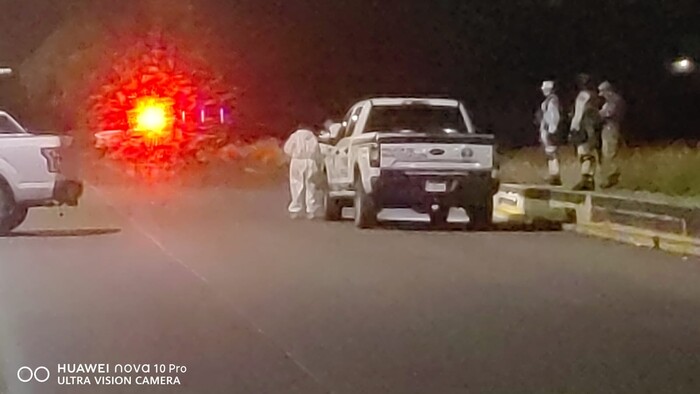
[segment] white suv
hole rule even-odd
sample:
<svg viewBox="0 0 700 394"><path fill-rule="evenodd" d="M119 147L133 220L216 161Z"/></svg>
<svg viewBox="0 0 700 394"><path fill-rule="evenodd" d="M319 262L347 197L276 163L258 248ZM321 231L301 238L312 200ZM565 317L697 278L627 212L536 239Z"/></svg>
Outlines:
<svg viewBox="0 0 700 394"><path fill-rule="evenodd" d="M451 207L465 208L473 227L482 228L490 225L492 216L492 199L499 186L493 135L478 134L465 108L459 101L447 99L396 98L376 98L358 102L351 108L336 135L326 134L321 135L329 191L326 196L326 219L339 221L343 206L355 206L355 224L362 228L374 226L378 212L384 208L411 208L421 213L428 213L435 224L445 223Z"/></svg>
<svg viewBox="0 0 700 394"><path fill-rule="evenodd" d="M0 111L0 234L6 233L19 226L27 216L28 209L32 207L57 205L62 204L77 205L83 190L82 182L67 179L61 172L61 163L62 151L69 143L67 138L51 135L35 135L28 132L8 112Z"/></svg>

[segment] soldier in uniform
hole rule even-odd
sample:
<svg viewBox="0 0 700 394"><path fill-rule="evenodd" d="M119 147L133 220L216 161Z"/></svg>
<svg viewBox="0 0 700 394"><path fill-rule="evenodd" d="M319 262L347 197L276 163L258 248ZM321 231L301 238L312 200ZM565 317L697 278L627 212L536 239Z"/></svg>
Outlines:
<svg viewBox="0 0 700 394"><path fill-rule="evenodd" d="M599 94L604 100L603 106L599 113L602 122L600 160L600 170L605 179L600 188L608 188L612 187L618 183L620 175L619 168L615 162L620 143L620 125L624 117L625 105L624 101L621 96L617 93L610 82L604 81L598 88Z"/></svg>
<svg viewBox="0 0 700 394"><path fill-rule="evenodd" d="M540 140L544 149L547 158L548 172L547 182L551 185L557 186L561 185L560 167L558 155L559 134L558 133L562 121L561 116L561 108L559 99L555 92L555 81L547 80L542 83L541 89L545 98L540 107L539 114L539 124Z"/></svg>
<svg viewBox="0 0 700 394"><path fill-rule="evenodd" d="M577 154L580 164L580 170L581 176L580 181L572 188L575 190L595 190L596 154L598 148L600 120L599 109L599 97L594 86L592 84L590 76L586 74L580 74L577 78L577 83L579 92L575 101L574 113L571 121L570 130L570 141L576 146Z"/></svg>

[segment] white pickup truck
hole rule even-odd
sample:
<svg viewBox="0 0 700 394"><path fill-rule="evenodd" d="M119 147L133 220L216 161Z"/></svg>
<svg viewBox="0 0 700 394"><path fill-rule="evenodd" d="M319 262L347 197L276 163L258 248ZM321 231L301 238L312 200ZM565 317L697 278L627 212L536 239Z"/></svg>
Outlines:
<svg viewBox="0 0 700 394"><path fill-rule="evenodd" d="M490 225L492 218L492 199L499 185L494 136L478 133L462 103L448 99L392 98L376 98L358 102L348 112L340 128L336 127L320 136L328 185L325 204L327 220L340 220L342 207L355 205L355 224L361 228L374 226L379 211L384 208L411 208L418 212L429 214L434 224L445 224L451 207L464 208L474 228L484 228Z"/></svg>
<svg viewBox="0 0 700 394"><path fill-rule="evenodd" d="M35 135L30 133L5 111L0 111L0 234L9 232L20 225L25 220L29 208L42 206L65 205L76 206L84 188L80 181L67 179L61 171L61 160L63 151L69 143L69 138L52 135Z"/></svg>

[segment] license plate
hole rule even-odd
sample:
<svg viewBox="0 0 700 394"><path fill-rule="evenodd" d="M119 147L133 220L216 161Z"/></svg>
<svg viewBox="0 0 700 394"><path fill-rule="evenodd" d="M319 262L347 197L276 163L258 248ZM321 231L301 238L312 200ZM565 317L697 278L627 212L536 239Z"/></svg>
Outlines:
<svg viewBox="0 0 700 394"><path fill-rule="evenodd" d="M438 193L447 191L447 184L444 182L437 182L427 181L425 185L425 190L428 192L436 192Z"/></svg>

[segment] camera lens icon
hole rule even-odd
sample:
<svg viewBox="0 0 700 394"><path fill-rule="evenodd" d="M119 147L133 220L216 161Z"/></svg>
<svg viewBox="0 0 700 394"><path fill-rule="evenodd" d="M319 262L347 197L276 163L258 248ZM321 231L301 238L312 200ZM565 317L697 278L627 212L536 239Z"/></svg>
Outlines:
<svg viewBox="0 0 700 394"><path fill-rule="evenodd" d="M28 366L24 366L19 368L17 372L17 377L19 381L23 383L27 383L33 381L41 383L47 382L50 377L50 372L47 367L42 366L32 369Z"/></svg>

